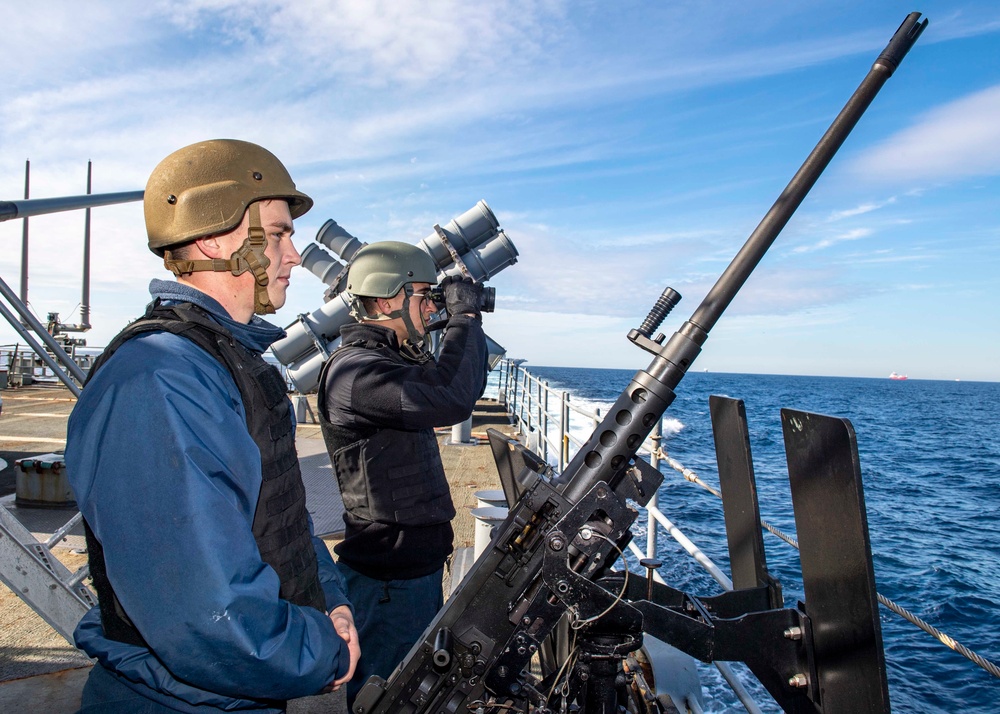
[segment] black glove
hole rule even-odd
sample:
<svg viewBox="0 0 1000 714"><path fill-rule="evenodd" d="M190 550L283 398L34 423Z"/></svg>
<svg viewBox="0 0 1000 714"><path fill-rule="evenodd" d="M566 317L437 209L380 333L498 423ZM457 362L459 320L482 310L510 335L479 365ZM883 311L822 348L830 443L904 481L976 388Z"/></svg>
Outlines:
<svg viewBox="0 0 1000 714"><path fill-rule="evenodd" d="M449 316L464 314L471 314L477 317L481 317L480 307L483 289L481 284L475 283L471 278L448 276L441 283L447 312Z"/></svg>

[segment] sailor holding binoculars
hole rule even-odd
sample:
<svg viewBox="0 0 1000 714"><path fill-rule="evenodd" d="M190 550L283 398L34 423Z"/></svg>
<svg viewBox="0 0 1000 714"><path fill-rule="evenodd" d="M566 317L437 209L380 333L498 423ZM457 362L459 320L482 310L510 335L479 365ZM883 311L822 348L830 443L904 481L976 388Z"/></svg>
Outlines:
<svg viewBox="0 0 1000 714"><path fill-rule="evenodd" d="M369 675L389 676L443 605L442 580L444 563L453 550L452 520L455 511L433 429L466 421L486 386L487 348L481 321L482 286L469 279L444 278L441 294L450 317L436 361L424 347L428 317L439 310L430 290L437 281L437 270L430 256L411 244L388 241L366 245L352 258L347 285L357 323L341 328L342 344L326 364L319 387L319 419L345 504L346 539L335 548L346 581L364 651L356 675L347 686L349 705Z"/></svg>

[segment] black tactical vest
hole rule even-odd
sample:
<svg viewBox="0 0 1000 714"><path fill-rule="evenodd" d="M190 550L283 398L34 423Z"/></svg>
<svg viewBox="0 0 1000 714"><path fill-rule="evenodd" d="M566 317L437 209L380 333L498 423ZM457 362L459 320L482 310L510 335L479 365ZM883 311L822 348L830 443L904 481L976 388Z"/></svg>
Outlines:
<svg viewBox="0 0 1000 714"><path fill-rule="evenodd" d="M247 429L260 451L263 477L252 526L252 531L263 561L275 570L280 580L279 597L298 606L310 606L325 613L325 597L319 580L317 560L309 531L304 489L295 448L290 403L286 395L286 385L277 369L263 360L262 356L244 346L200 308L190 303L166 307L157 300L142 318L126 327L109 345L95 363L88 376L88 381L119 347L134 336L148 332L163 331L186 337L218 360L231 374L240 392L246 414ZM142 646L147 646L123 610L107 576L102 546L84 520L91 572L98 595L105 634L112 639Z"/></svg>
<svg viewBox="0 0 1000 714"><path fill-rule="evenodd" d="M319 417L323 435L339 485L345 507L354 517L369 521L406 526L426 526L451 522L456 514L434 432L430 429L411 431L384 429L353 430L333 423L327 418L326 390L321 387L318 397ZM378 349L385 358L404 363L406 359L392 348L373 342L360 341L342 345L325 365L320 384L325 385L330 366L356 349Z"/></svg>

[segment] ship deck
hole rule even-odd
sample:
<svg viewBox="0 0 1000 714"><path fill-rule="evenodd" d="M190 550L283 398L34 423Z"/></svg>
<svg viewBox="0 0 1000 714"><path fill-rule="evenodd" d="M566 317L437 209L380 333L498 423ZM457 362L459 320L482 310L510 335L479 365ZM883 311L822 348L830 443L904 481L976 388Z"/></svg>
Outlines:
<svg viewBox="0 0 1000 714"><path fill-rule="evenodd" d="M92 661L68 643L4 584L0 583L0 711L45 711L53 714L74 713L79 706L81 691ZM6 508L42 542L76 513L74 508L20 508L15 505L16 460L45 453L60 452L65 446L66 422L77 400L62 386L38 384L2 391L3 409L0 419L0 456L7 464L0 472L0 507ZM469 510L477 506L476 491L499 488L499 481L485 434L487 428L513 433L503 406L492 400L481 400L474 411L472 433L479 441L479 446L451 445L451 429L442 429L438 434L445 470L450 483L457 513L454 525L458 563L468 562L476 526ZM307 491L307 504L318 533L331 549L342 537L342 506L317 423L298 424L297 446ZM73 571L87 560L81 527L77 528L52 549L55 556ZM296 700L289 705L289 713L345 712L342 694ZM315 395L308 398L308 418L315 414Z"/></svg>

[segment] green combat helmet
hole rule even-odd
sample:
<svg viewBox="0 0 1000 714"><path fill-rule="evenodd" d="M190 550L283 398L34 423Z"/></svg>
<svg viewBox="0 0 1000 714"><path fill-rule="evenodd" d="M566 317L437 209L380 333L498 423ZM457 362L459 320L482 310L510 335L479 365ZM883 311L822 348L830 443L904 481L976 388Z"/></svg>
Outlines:
<svg viewBox="0 0 1000 714"><path fill-rule="evenodd" d="M437 269L433 260L428 254L411 244L394 241L384 241L366 245L359 250L352 259L348 274L347 291L352 297L352 314L359 322L363 319L381 321L401 317L407 329L408 337L400 347L404 354L417 361L425 361L431 357L424 348L424 333L418 330L411 320L409 306L413 291L413 283L437 284ZM402 288L404 292L404 301L400 309L387 314L368 312L362 298L393 298Z"/></svg>
<svg viewBox="0 0 1000 714"><path fill-rule="evenodd" d="M287 200L292 219L299 218L313 206L312 198L297 190L284 165L267 150L250 142L220 139L197 143L178 150L161 161L150 175L144 194L144 210L149 249L164 258L164 266L178 276L199 271L229 272L237 276L251 270L255 278L255 312L259 314L275 313L267 293L269 258L265 256L266 241L259 214L259 201L273 199ZM169 249L203 237L227 232L239 225L248 208L250 212L248 236L240 248L227 260L174 260Z"/></svg>

